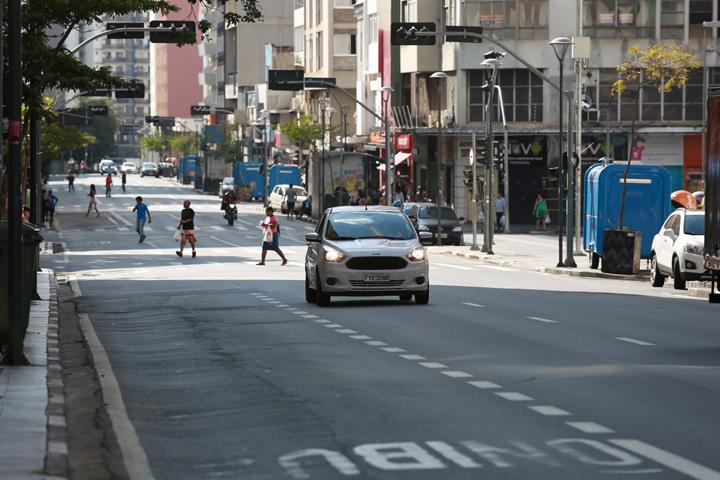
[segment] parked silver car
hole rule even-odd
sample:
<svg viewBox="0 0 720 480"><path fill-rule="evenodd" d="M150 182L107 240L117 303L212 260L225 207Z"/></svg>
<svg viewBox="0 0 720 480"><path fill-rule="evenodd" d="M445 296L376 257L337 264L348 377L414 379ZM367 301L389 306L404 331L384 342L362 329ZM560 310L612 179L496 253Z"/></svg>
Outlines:
<svg viewBox="0 0 720 480"><path fill-rule="evenodd" d="M429 236L430 232L422 232L419 237L406 215L395 207L366 207L352 206L329 209L323 215L315 232L306 235L308 246L305 265L306 273L305 286L307 302L325 306L329 304L332 296L399 296L402 301L410 301L414 295L417 304L427 304L429 300L429 266L425 250L419 239Z"/></svg>

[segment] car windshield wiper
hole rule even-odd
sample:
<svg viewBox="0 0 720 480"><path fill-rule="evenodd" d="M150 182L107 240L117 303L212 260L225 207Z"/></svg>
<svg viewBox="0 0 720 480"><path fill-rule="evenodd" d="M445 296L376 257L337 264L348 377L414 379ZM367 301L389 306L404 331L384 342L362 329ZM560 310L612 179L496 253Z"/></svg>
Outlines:
<svg viewBox="0 0 720 480"><path fill-rule="evenodd" d="M358 239L375 239L394 240L406 240L406 238L401 237L381 236L364 236L362 237L358 237Z"/></svg>
<svg viewBox="0 0 720 480"><path fill-rule="evenodd" d="M350 241L358 239L355 237L351 237L339 236L337 237L328 237L328 240L337 241Z"/></svg>

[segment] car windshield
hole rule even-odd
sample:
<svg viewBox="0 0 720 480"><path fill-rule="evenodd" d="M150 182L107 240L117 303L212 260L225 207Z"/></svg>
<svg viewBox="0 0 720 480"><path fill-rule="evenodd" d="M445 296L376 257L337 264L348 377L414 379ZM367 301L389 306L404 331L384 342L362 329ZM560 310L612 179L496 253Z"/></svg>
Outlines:
<svg viewBox="0 0 720 480"><path fill-rule="evenodd" d="M124 166L129 167L133 167L135 166L134 163L128 162L124 163Z"/></svg>
<svg viewBox="0 0 720 480"><path fill-rule="evenodd" d="M158 166L154 163L144 163L143 166L145 168L155 168Z"/></svg>
<svg viewBox="0 0 720 480"><path fill-rule="evenodd" d="M437 219L438 214L437 207L427 207L420 210L419 214L419 218L426 219ZM444 220L457 220L457 217L455 213L451 208L447 207L441 207L441 218Z"/></svg>
<svg viewBox="0 0 720 480"><path fill-rule="evenodd" d="M688 235L693 235L704 236L704 222L705 218L703 213L703 215L686 215L685 218L684 229L684 233Z"/></svg>
<svg viewBox="0 0 720 480"><path fill-rule="evenodd" d="M346 240L369 239L404 240L410 240L416 238L416 233L406 216L399 212L348 212L334 213L330 215L326 232L326 239L335 241Z"/></svg>

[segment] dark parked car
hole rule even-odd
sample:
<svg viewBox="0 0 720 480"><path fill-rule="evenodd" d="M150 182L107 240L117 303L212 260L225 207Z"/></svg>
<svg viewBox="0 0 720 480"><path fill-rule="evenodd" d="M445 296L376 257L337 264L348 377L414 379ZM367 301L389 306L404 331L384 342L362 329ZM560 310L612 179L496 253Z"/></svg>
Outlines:
<svg viewBox="0 0 720 480"><path fill-rule="evenodd" d="M438 212L437 205L433 203L406 203L401 207L413 224L418 232L429 232L433 234L432 239L422 240L423 244L432 245L437 244L438 226ZM441 217L441 235L442 243L446 245L464 245L462 223L465 221L463 217L458 218L453 209L447 206L443 206L440 211Z"/></svg>

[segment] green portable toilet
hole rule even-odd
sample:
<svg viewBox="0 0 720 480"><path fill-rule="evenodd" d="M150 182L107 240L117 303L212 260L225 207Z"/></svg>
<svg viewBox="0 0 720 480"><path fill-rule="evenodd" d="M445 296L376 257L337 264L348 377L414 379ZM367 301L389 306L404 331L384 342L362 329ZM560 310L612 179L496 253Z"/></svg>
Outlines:
<svg viewBox="0 0 720 480"><path fill-rule="evenodd" d="M30 224L23 224L22 232L23 236L23 298L21 299L23 307L23 338L28 325L30 304L35 293L38 266L37 259L38 246L43 239L38 228ZM9 332L8 311L9 300L8 295L8 220L0 220L0 345L7 345Z"/></svg>

